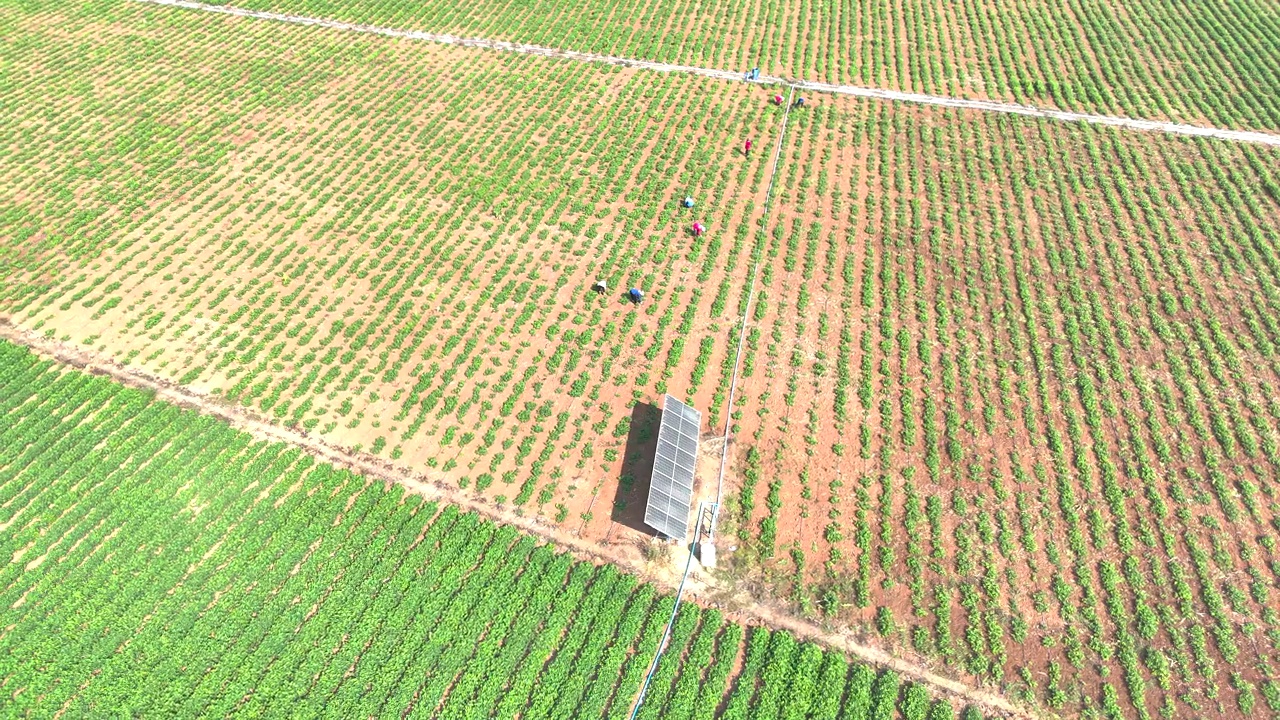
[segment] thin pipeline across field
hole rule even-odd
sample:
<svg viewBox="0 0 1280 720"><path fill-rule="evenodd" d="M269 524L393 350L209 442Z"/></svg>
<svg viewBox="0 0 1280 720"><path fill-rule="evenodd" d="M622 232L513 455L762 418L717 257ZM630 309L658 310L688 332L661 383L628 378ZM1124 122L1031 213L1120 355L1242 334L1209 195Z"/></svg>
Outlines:
<svg viewBox="0 0 1280 720"><path fill-rule="evenodd" d="M782 84L794 89L841 94L874 99L940 106L985 112L1011 114L1067 122L1081 122L1118 127L1123 129L1280 146L1280 135L1134 118L1065 111L1005 102L974 100L859 86L795 80L765 75L753 76L752 82L770 85ZM312 17L251 10L232 6L216 6L190 0L134 0L138 2L245 17L468 47L473 47L660 71L689 73L724 80L743 80L745 76L740 72L634 59L481 38L468 38L451 35L365 25Z"/></svg>

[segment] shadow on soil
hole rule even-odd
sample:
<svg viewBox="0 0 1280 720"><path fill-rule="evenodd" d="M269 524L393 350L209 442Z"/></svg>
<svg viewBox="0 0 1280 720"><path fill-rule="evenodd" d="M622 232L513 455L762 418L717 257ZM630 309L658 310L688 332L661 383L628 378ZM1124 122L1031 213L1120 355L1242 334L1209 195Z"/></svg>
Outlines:
<svg viewBox="0 0 1280 720"><path fill-rule="evenodd" d="M637 403L632 409L629 429L624 450L621 473L612 506L612 520L626 527L648 535L655 535L654 530L645 525L643 521L649 491L661 413L660 409L648 403Z"/></svg>

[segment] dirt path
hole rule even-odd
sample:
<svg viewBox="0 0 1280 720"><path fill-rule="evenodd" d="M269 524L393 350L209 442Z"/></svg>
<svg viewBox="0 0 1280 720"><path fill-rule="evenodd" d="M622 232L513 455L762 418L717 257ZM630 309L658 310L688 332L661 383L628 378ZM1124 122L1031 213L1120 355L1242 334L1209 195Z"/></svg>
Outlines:
<svg viewBox="0 0 1280 720"><path fill-rule="evenodd" d="M400 484L430 500L452 504L497 523L510 526L571 552L576 558L597 563L610 563L649 581L669 592L675 591L679 577L655 576L654 572L620 549L602 546L474 496L452 485L396 467L390 462L328 443L298 431L270 423L246 409L195 391L68 344L60 343L14 325L7 317L0 317L0 338L25 346L42 356L93 374L108 377L128 387L154 392L161 400L218 418L258 439L291 445L337 467L346 468L369 477ZM832 632L741 595L733 601L731 611L740 622L787 630L801 638L813 640L866 662L892 669L906 679L930 686L936 694L978 706L997 717L1026 718L1035 717L998 694L974 688L956 680L941 676L914 662L894 656L882 648L861 643L848 633ZM710 594L687 598L705 607L716 603Z"/></svg>
<svg viewBox="0 0 1280 720"><path fill-rule="evenodd" d="M1234 130L1161 121L1065 111L998 101L974 100L849 85L840 85L761 75L758 82L767 85L783 84L796 89L849 95L867 98L1018 115L1067 122L1081 122L1118 127L1124 129L1280 146L1280 135L1253 131ZM311 17L252 10L230 6L216 6L190 0L134 0L144 3L190 9L229 15L446 44L631 67L663 72L683 72L729 81L744 81L744 72L679 65L503 41L373 26Z"/></svg>

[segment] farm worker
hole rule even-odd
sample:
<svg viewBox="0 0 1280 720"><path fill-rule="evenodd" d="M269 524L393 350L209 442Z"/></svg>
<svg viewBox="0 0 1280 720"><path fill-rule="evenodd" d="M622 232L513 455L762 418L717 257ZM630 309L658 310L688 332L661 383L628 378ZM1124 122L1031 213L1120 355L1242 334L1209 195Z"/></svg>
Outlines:
<svg viewBox="0 0 1280 720"><path fill-rule="evenodd" d="M643 297L643 292L636 288L631 288L629 291L629 296L633 303L638 304L642 301Z"/></svg>
<svg viewBox="0 0 1280 720"><path fill-rule="evenodd" d="M804 106L805 102L805 100L802 96L795 101L795 107L799 108Z"/></svg>
<svg viewBox="0 0 1280 720"><path fill-rule="evenodd" d="M705 227L699 222L694 222L692 228L693 233L695 237L700 237L705 231Z"/></svg>
<svg viewBox="0 0 1280 720"><path fill-rule="evenodd" d="M683 206L686 208L692 208L695 204L693 199L691 196L687 196L683 201Z"/></svg>
<svg viewBox="0 0 1280 720"><path fill-rule="evenodd" d="M783 101L783 97L779 94L775 94L773 99L776 105L781 106Z"/></svg>
<svg viewBox="0 0 1280 720"><path fill-rule="evenodd" d="M751 72L751 80L759 80L760 71L758 67L754 67Z"/></svg>
<svg viewBox="0 0 1280 720"><path fill-rule="evenodd" d="M746 139L744 145L744 155L749 157L750 152L752 148L752 140Z"/></svg>

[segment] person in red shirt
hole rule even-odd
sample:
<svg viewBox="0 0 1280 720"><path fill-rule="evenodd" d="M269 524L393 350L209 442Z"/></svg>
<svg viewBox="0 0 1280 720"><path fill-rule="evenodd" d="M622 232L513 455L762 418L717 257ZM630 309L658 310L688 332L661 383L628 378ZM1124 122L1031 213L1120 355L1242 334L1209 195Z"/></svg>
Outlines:
<svg viewBox="0 0 1280 720"><path fill-rule="evenodd" d="M746 139L744 145L744 155L748 157L752 148L752 140Z"/></svg>
<svg viewBox="0 0 1280 720"><path fill-rule="evenodd" d="M781 106L783 101L783 99L781 95L775 94L774 99L774 101L776 105Z"/></svg>
<svg viewBox="0 0 1280 720"><path fill-rule="evenodd" d="M704 233L705 229L703 225L699 222L694 222L692 228L693 233L695 237L700 237Z"/></svg>

